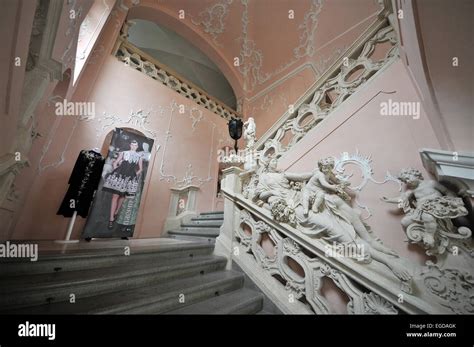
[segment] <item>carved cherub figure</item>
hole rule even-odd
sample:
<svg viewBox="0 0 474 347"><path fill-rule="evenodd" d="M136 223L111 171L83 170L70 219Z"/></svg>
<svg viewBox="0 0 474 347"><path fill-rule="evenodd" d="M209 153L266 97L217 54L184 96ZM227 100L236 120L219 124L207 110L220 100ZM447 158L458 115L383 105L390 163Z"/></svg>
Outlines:
<svg viewBox="0 0 474 347"><path fill-rule="evenodd" d="M300 174L290 173L285 173L286 178L293 181L307 181L302 191L302 197L303 215L308 215L310 207L316 214L324 199L325 191L320 187L323 187L335 193L348 202L350 199L349 195L343 189L351 184L345 181L342 181L336 177L333 171L335 163L333 157L328 157L318 161L318 168L312 172Z"/></svg>
<svg viewBox="0 0 474 347"><path fill-rule="evenodd" d="M361 253L358 257L359 261L368 262L372 259L386 265L403 283L402 290L411 292L411 280L412 276L403 263L399 261L397 254L370 233L368 228L360 218L360 214L347 203L349 196L343 189L348 185L335 177L334 168L334 158L329 157L318 161L318 168L312 172L303 174L283 172L277 169L277 163L276 159L269 160L265 166L261 167L256 190L253 200L271 211L275 220L294 225L308 235L321 235L324 239L339 245L355 245L361 249ZM291 181L298 181L306 184L302 192L292 189ZM307 213L303 213L303 194L305 194ZM319 201L313 202L313 207L309 211L312 196ZM320 211L313 211L314 206L321 205ZM312 179L311 183L306 182Z"/></svg>
<svg viewBox="0 0 474 347"><path fill-rule="evenodd" d="M417 240L420 232L421 239L416 241L421 241L426 249L431 250L435 253L443 253L444 247L439 247L437 236L438 231L445 233L451 234L456 232L456 227L452 224L451 219L469 214L461 198L457 197L443 185L433 180L424 180L420 171L411 168L401 170L398 178L406 184L407 189L401 196L394 198L390 198L382 197L382 200L389 203L397 203L399 207L407 214L402 218L401 223L406 230L411 241L415 241L415 237L411 232L411 229L417 228Z"/></svg>

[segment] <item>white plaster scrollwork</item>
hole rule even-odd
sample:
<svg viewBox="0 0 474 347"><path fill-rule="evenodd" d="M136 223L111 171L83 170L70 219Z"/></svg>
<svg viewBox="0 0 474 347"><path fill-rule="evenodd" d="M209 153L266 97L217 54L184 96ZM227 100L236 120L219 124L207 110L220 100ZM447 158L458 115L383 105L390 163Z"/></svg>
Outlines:
<svg viewBox="0 0 474 347"><path fill-rule="evenodd" d="M132 126L142 130L147 134L152 136L153 138L157 136L155 131L150 129L147 125L150 124L149 118L150 116L151 111L145 112L143 110L133 111L133 109L130 113L129 118L124 122L131 125Z"/></svg>
<svg viewBox="0 0 474 347"><path fill-rule="evenodd" d="M153 109L146 111L140 109L136 111L131 110L129 114L128 118L123 118L115 114L109 114L104 111L102 117L98 117L98 122L102 123L102 127L96 128L97 138L108 128L115 126L119 124L124 125L128 125L142 131L147 135L153 138L156 138L157 132L150 128L150 122L151 114L160 112ZM81 120L87 120L86 118Z"/></svg>
<svg viewBox="0 0 474 347"><path fill-rule="evenodd" d="M299 46L293 49L294 57L297 59L302 58L308 56L313 56L315 51L314 42L315 44L314 35L315 35L318 22L318 18L322 8L323 0L313 0L311 3L311 8L305 14L303 22L299 27L302 32L299 38Z"/></svg>
<svg viewBox="0 0 474 347"><path fill-rule="evenodd" d="M98 121L102 123L103 121L103 124L101 128L101 132L96 135L100 136L98 135L103 132L106 129L113 126L114 124L123 122L122 121L122 118L116 115L112 114L108 114L105 112L103 112L103 114L102 118L99 118Z"/></svg>
<svg viewBox="0 0 474 347"><path fill-rule="evenodd" d="M384 202L396 203L405 214L401 221L409 242L418 245L424 249L427 255L436 257L436 264L428 260L420 273L420 289L434 295L436 301L456 314L474 314L474 250L471 229L464 226L455 226L454 219L468 215L468 211L462 199L456 196L454 192L434 180L425 180L418 169L402 169L398 177L400 181L406 184L407 189L397 198L382 198Z"/></svg>
<svg viewBox="0 0 474 347"><path fill-rule="evenodd" d="M212 5L206 8L198 14L199 20L192 19L191 22L195 25L203 27L204 32L210 34L214 43L219 46L220 45L217 41L217 37L225 31L225 19L229 12L229 5L231 5L234 0L223 0Z"/></svg>
<svg viewBox="0 0 474 347"><path fill-rule="evenodd" d="M442 305L450 309L453 313L460 314L474 314L474 279L473 274L463 269L443 268L438 265L431 262L428 262L421 275L424 286L432 294L441 300Z"/></svg>
<svg viewBox="0 0 474 347"><path fill-rule="evenodd" d="M364 292L346 276L306 250L293 239L283 236L277 231L262 221L257 221L252 214L245 210L239 210L239 225L236 230L235 239L250 259L254 259L256 265L265 271L268 276L259 280L280 285L296 299L306 303L317 314L334 313L331 303L321 293L324 276L330 280L346 294L349 299L347 306L347 312L351 314L398 314L397 310L389 302L372 292ZM273 245L273 251L264 248L261 243L265 240ZM283 282L277 280L275 276L279 277Z"/></svg>
<svg viewBox="0 0 474 347"><path fill-rule="evenodd" d="M459 251L460 246L459 241L467 240L471 239L472 233L470 229L466 227L456 227L453 222L455 218L466 216L468 212L462 199L458 197L452 192L444 186L433 180L425 180L419 170L410 168L408 169L403 169L398 176L400 180L406 184L407 188L405 192L397 198L389 198L383 197L382 200L389 203L395 203L404 211L405 215L401 221L410 242L418 244L424 247L428 255L441 255L447 252Z"/></svg>
<svg viewBox="0 0 474 347"><path fill-rule="evenodd" d="M165 140L163 150L163 154L159 169L160 175L160 180L164 180L167 182L173 182L178 187L194 184L200 186L212 181L212 156L216 153L212 149L209 151L208 168L208 172L206 177L200 177L194 174L192 164L187 164L185 173L182 178L178 178L176 175L166 172L165 164L172 134L171 129L173 120L176 114L182 116L187 116L191 121L191 131L194 131L199 122L208 122L212 130L211 141L211 147L216 139L220 145L228 138L219 130L217 128L216 124L204 117L202 111L194 107L189 108L182 105L178 105L174 99L169 106L170 116L167 129L165 133Z"/></svg>
<svg viewBox="0 0 474 347"><path fill-rule="evenodd" d="M273 71L268 73L263 72L263 66L264 56L261 50L259 50L255 41L249 38L249 28L248 0L241 0L243 7L241 22L242 22L242 32L240 56L241 62L239 70L244 77L244 91L252 91L258 85L263 84L279 74L283 72L293 65L302 58L313 55L315 51L314 43L315 45L314 37L318 23L318 18L322 8L322 0L312 0L310 8L305 14L303 22L298 28L301 32L299 36L299 44L293 50L293 58Z"/></svg>
<svg viewBox="0 0 474 347"><path fill-rule="evenodd" d="M371 156L361 154L357 148L355 154L351 154L347 152L343 152L339 158L335 158L335 170L338 177L346 181L350 180L353 175L351 174L345 175L345 167L348 165L354 165L359 168L362 178L360 182L355 184L352 181L351 190L361 192L368 182L372 182L379 185L389 182L397 183L400 192L402 188L401 182L389 172L387 171L383 181L376 181L373 176L374 173L371 165L372 161ZM359 208L363 209L368 214L363 219L365 220L371 217L372 213L369 207L361 203L359 196L356 196L355 202Z"/></svg>

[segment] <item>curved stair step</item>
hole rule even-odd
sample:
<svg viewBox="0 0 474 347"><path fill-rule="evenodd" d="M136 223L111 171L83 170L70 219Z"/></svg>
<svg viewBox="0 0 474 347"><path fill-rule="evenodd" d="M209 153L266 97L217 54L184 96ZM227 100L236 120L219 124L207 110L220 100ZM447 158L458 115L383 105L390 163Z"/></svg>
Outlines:
<svg viewBox="0 0 474 347"><path fill-rule="evenodd" d="M213 256L178 259L168 259L154 266L146 259L142 262L130 264L126 266L103 268L84 271L71 271L52 274L39 274L26 277L4 279L0 291L0 312L22 307L38 305L55 302L68 301L71 293L78 297L88 297L113 291L130 289L159 283L168 280L221 270L225 267L226 258Z"/></svg>
<svg viewBox="0 0 474 347"><path fill-rule="evenodd" d="M244 288L206 300L172 311L166 312L166 314L182 315L197 314L254 314L262 310L263 304L263 294L249 289Z"/></svg>

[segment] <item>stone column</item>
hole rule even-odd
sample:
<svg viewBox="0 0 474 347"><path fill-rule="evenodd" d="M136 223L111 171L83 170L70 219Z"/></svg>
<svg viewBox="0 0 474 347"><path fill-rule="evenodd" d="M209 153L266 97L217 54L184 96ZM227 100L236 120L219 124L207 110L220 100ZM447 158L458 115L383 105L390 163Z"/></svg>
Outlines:
<svg viewBox="0 0 474 347"><path fill-rule="evenodd" d="M165 223L165 230L166 232L170 230L177 229L180 227L181 223L186 223L190 221L193 217L197 216L196 207L196 193L200 188L197 186L192 185L188 185L183 187L177 187L171 188L171 195L169 208L168 217Z"/></svg>
<svg viewBox="0 0 474 347"><path fill-rule="evenodd" d="M221 227L219 236L216 238L215 253L219 255L224 256L228 259L227 265L227 269L231 268L233 246L233 237L235 228L238 221L238 211L233 201L227 197L226 197L224 192L224 221ZM230 167L223 170L223 177L221 185L222 189L228 192L240 193L242 188L241 183L240 174L244 171L237 167Z"/></svg>

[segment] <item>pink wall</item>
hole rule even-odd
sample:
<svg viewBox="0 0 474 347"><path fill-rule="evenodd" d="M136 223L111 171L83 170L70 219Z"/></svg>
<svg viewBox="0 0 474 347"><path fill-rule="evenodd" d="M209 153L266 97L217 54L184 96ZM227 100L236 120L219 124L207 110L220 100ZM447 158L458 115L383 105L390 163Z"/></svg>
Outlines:
<svg viewBox="0 0 474 347"><path fill-rule="evenodd" d="M2 10L0 13L0 32L10 34L4 36L2 48L0 52L0 116L2 120L2 125L0 129L0 157L14 150L14 144L16 139L18 115L20 112L20 104L28 52L30 35L24 33L30 33L32 26L35 9L35 2L27 1L23 2L11 1L7 1L2 4ZM15 66L15 57L21 57L21 66Z"/></svg>
<svg viewBox="0 0 474 347"><path fill-rule="evenodd" d="M57 83L57 79L49 80L53 70L59 76L74 65L74 59L77 40L80 24L92 3L92 0L80 0L68 3L64 2L59 18L59 22L55 32L47 31L46 11L41 12L35 22L36 1L16 1L10 0L2 3L2 10L0 14L0 24L2 32L6 33L4 48L0 54L1 65L0 72L0 101L2 124L0 131L0 162L2 162L2 171L0 175L3 184L8 176L11 167L3 165L3 161L19 153L22 160L34 166L35 158L30 158L30 141L38 141L42 143L52 127L39 125L44 105ZM15 185L8 187L9 183L5 181L8 185L1 188L9 191L8 199L3 199L0 208L0 239L9 238L12 226L18 217L18 211L21 207L30 183L21 187ZM26 72L29 50L38 53L42 42L45 46L47 40L51 40L51 52L45 51L45 55L35 59L37 63L32 71ZM73 8L76 12L75 19L71 19L70 12ZM20 66L15 65L15 58L21 58ZM29 111L25 111L27 106L34 106Z"/></svg>
<svg viewBox="0 0 474 347"><path fill-rule="evenodd" d="M20 193L25 196L24 205L19 215L11 239L62 239L69 220L55 214L67 189L67 181L79 151L85 148L101 147L107 134L115 127L128 127L134 128L155 139L155 146L160 145L149 166L143 199L134 236L139 238L156 237L161 235L168 210L170 189L188 176L195 176L190 182L201 186L197 199L198 211L213 210L217 203L215 196L217 184L217 149L225 146L227 138L226 121L145 75L126 66L110 55L123 19L119 12L110 17L104 32L98 41L71 100L95 102L96 117L91 120L81 120L76 116L54 116L54 103L45 103L40 115L39 128L51 128L51 135L36 140L30 154L32 161L30 167L23 170L17 179L16 185ZM151 112L143 127L134 125L134 120L130 120L131 111ZM73 238L78 238L85 221L79 218L74 230ZM177 107L181 104L185 106L185 114L180 114ZM117 117L113 124L109 123L107 116ZM61 95L60 91L56 90L51 93Z"/></svg>
<svg viewBox="0 0 474 347"><path fill-rule="evenodd" d="M404 20L398 20L402 40L401 50L403 59L423 99L432 120L432 124L440 141L441 148L446 150L474 152L474 118L472 117L473 75L471 64L461 63L473 60L473 46L465 43L472 41L472 22L471 15L474 10L472 1L459 0L454 3L440 0L420 0L415 2L396 2L398 8L404 11ZM458 58L458 65L453 67L453 58Z"/></svg>

